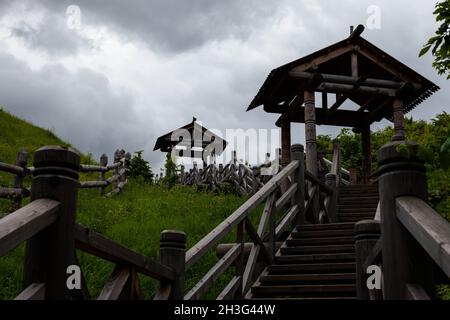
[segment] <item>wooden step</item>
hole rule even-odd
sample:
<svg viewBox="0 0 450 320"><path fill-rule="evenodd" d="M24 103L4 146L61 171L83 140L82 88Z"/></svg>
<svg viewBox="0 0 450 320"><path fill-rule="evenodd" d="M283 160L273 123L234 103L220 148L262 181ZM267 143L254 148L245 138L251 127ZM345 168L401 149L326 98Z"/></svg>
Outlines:
<svg viewBox="0 0 450 320"><path fill-rule="evenodd" d="M287 285L267 286L261 285L255 286L251 288L252 293L256 295L279 295L285 295L310 294L317 294L344 293L354 293L356 289L356 284L339 284L333 285L329 285Z"/></svg>
<svg viewBox="0 0 450 320"><path fill-rule="evenodd" d="M357 212L338 212L337 214L338 218L340 216L353 217L370 216L374 216L376 212L377 211L367 212L359 211Z"/></svg>
<svg viewBox="0 0 450 320"><path fill-rule="evenodd" d="M300 274L274 275L270 274L266 275L261 275L260 279L259 279L262 285L275 284L280 284L288 282L288 283L293 284L300 282L310 283L321 282L326 282L335 281L339 282L343 281L347 281L347 283L353 283L356 279L356 273L322 273L320 274Z"/></svg>
<svg viewBox="0 0 450 320"><path fill-rule="evenodd" d="M336 253L341 252L352 253L355 249L353 244L349 244L345 245L331 245L307 246L289 247L283 246L279 249L282 255L294 255L310 253Z"/></svg>
<svg viewBox="0 0 450 320"><path fill-rule="evenodd" d="M288 238L286 241L286 245L291 246L298 246L302 245L305 246L309 245L326 244L351 244L355 241L353 236L350 236L346 237L336 237L314 238L296 239Z"/></svg>
<svg viewBox="0 0 450 320"><path fill-rule="evenodd" d="M373 220L374 216L372 215L373 216L361 217L338 217L338 220L344 222L351 222L355 223L364 220Z"/></svg>
<svg viewBox="0 0 450 320"><path fill-rule="evenodd" d="M300 225L296 226L296 230L312 231L317 230L339 229L352 229L354 228L354 224L350 223L330 223L326 224L310 224Z"/></svg>
<svg viewBox="0 0 450 320"><path fill-rule="evenodd" d="M344 207L339 207L337 211L339 212L346 213L351 213L368 212L376 212L376 207L370 208L353 207L349 207L343 208Z"/></svg>
<svg viewBox="0 0 450 320"><path fill-rule="evenodd" d="M247 300L285 300L289 301L308 300L317 300L324 301L331 300L329 301L340 300L357 300L357 296L343 296L339 297L331 296L308 297L270 297L266 298L262 297L255 297L250 293L248 297L244 298Z"/></svg>
<svg viewBox="0 0 450 320"><path fill-rule="evenodd" d="M320 238L327 237L348 236L354 236L354 232L353 227L352 229L324 230L304 231L306 230L293 231L290 236L294 239L305 238Z"/></svg>
<svg viewBox="0 0 450 320"><path fill-rule="evenodd" d="M293 263L297 264L302 263L306 263L329 262L354 262L355 257L354 253L324 253L320 254L314 254L292 255L285 255L287 256L282 255L276 256L275 259L276 263L281 264Z"/></svg>
<svg viewBox="0 0 450 320"><path fill-rule="evenodd" d="M339 262L335 263L327 263L293 264L275 264L268 267L267 269L270 274L278 274L297 273L295 274L304 273L325 273L348 272L355 272L356 266L354 262Z"/></svg>

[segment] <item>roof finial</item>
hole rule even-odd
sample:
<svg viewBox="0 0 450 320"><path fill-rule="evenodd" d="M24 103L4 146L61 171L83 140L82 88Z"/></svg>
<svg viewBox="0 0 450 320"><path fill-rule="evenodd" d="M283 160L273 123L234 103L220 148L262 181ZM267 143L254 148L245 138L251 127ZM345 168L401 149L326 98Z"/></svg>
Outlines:
<svg viewBox="0 0 450 320"><path fill-rule="evenodd" d="M350 36L352 34L354 30L354 26L352 24L350 27Z"/></svg>
<svg viewBox="0 0 450 320"><path fill-rule="evenodd" d="M193 123L196 122L197 119L194 115L193 118L193 122L192 120Z"/></svg>

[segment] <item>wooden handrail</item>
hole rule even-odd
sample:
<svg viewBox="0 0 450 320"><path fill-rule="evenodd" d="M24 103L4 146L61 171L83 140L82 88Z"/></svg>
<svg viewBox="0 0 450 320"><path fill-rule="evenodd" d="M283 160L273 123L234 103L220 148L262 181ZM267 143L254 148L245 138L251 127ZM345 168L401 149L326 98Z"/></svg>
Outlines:
<svg viewBox="0 0 450 320"><path fill-rule="evenodd" d="M419 198L411 196L401 196L396 199L396 214L398 219L409 232L425 250L446 275L450 278L450 224L441 216L435 211L425 202Z"/></svg>
<svg viewBox="0 0 450 320"><path fill-rule="evenodd" d="M154 261L143 255L129 249L107 238L102 235L79 224L75 224L75 244L77 249L84 251L109 261L117 263L123 263L133 266L137 272L141 273L155 279L162 280L175 280L174 271L156 261Z"/></svg>
<svg viewBox="0 0 450 320"><path fill-rule="evenodd" d="M26 174L27 171L26 168L23 168L19 166L0 162L0 171L18 175L17 174L21 175Z"/></svg>
<svg viewBox="0 0 450 320"><path fill-rule="evenodd" d="M309 171L305 170L305 176L307 180L319 186L320 189L328 194L332 194L333 193L333 189L332 189L324 183L321 181L311 173Z"/></svg>
<svg viewBox="0 0 450 320"><path fill-rule="evenodd" d="M426 292L423 288L423 287L417 284L412 284L408 283L406 286L406 298L409 300L430 300L430 298Z"/></svg>
<svg viewBox="0 0 450 320"><path fill-rule="evenodd" d="M60 205L58 201L43 198L36 200L12 213L0 219L0 256L4 255L48 226L54 222L57 218Z"/></svg>
<svg viewBox="0 0 450 320"><path fill-rule="evenodd" d="M280 186L281 182L289 176L299 165L298 161L293 161L288 165L278 174L270 180L257 192L231 215L227 218L208 234L203 238L186 253L186 269L189 269L196 262L210 249L216 245L219 241L248 215L250 211L257 207L261 203L275 190Z"/></svg>
<svg viewBox="0 0 450 320"><path fill-rule="evenodd" d="M377 264L381 258L382 252L382 240L380 237L376 243L367 257L364 263L363 264L363 270L367 270L367 269L370 265Z"/></svg>

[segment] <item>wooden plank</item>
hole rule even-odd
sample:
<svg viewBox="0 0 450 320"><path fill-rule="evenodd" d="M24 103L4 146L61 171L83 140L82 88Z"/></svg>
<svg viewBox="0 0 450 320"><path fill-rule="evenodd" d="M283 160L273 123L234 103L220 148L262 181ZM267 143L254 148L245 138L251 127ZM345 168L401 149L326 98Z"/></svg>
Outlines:
<svg viewBox="0 0 450 320"><path fill-rule="evenodd" d="M257 262L260 250L260 247L253 245L251 249L247 263L244 271L243 282L243 290L244 294L247 292L250 286L255 267ZM258 227L257 234L261 237L263 236L266 224L269 220L270 213L272 212L275 201L275 193L269 196L266 202Z"/></svg>
<svg viewBox="0 0 450 320"><path fill-rule="evenodd" d="M263 255L268 263L272 261L271 257L267 251L267 250L262 240L248 218L246 218L245 221L245 227L248 234L254 243L256 245L260 247L260 251L262 251Z"/></svg>
<svg viewBox="0 0 450 320"><path fill-rule="evenodd" d="M45 298L45 283L33 283L30 285L17 296L13 299L16 300L44 300Z"/></svg>
<svg viewBox="0 0 450 320"><path fill-rule="evenodd" d="M276 228L275 233L276 238L278 238L281 234L286 226L291 222L292 222L299 210L298 205L294 205L285 215Z"/></svg>
<svg viewBox="0 0 450 320"><path fill-rule="evenodd" d="M0 171L6 172L18 175L23 175L26 171L27 170L19 166L0 162Z"/></svg>
<svg viewBox="0 0 450 320"><path fill-rule="evenodd" d="M254 209L261 203L275 190L279 187L281 182L296 169L298 165L298 161L293 161L280 172L270 180L257 192L239 208L196 244L186 253L186 268L188 269L206 253L210 249L213 247L240 222L248 215L250 211Z"/></svg>
<svg viewBox="0 0 450 320"><path fill-rule="evenodd" d="M396 199L396 213L397 217L403 225L418 242L447 276L450 277L450 224L441 216L435 211L425 202L419 198L410 196L401 196Z"/></svg>
<svg viewBox="0 0 450 320"><path fill-rule="evenodd" d="M45 228L57 219L60 203L57 201L49 199L38 199L10 214L1 219L0 220L0 256L2 256L16 247L24 241L30 238Z"/></svg>
<svg viewBox="0 0 450 320"><path fill-rule="evenodd" d="M217 297L216 300L232 300L235 293L239 286L241 279L242 278L238 276L234 276L224 289L221 292Z"/></svg>
<svg viewBox="0 0 450 320"><path fill-rule="evenodd" d="M118 162L114 163L110 165L107 166L107 169L110 170L116 169L120 167L122 164L122 162Z"/></svg>
<svg viewBox="0 0 450 320"><path fill-rule="evenodd" d="M0 198L9 198L26 197L30 196L30 192L28 189L22 188L16 188L4 187L0 187Z"/></svg>
<svg viewBox="0 0 450 320"><path fill-rule="evenodd" d="M130 269L131 268L117 265L115 268L111 276L102 290L97 300L118 300L124 289L126 284L130 277Z"/></svg>
<svg viewBox="0 0 450 320"><path fill-rule="evenodd" d="M276 206L275 204L276 210L278 210L282 209L285 204L291 199L297 190L298 183L297 185L297 183L293 183L280 198L276 201Z"/></svg>
<svg viewBox="0 0 450 320"><path fill-rule="evenodd" d="M214 267L212 267L200 281L184 296L184 300L197 300L212 287L215 282L220 276L224 272L228 269L230 265L234 262L239 255L241 251L241 244L236 244L233 248L228 251L226 255L219 260Z"/></svg>
<svg viewBox="0 0 450 320"><path fill-rule="evenodd" d="M105 187L109 185L110 183L107 181L80 181L80 188L96 188Z"/></svg>
<svg viewBox="0 0 450 320"><path fill-rule="evenodd" d="M89 253L109 261L117 263L125 263L134 266L137 272L141 273L158 280L174 280L174 271L156 261L151 260L147 257L129 249L83 226L76 224L75 227L75 244L78 249Z"/></svg>
<svg viewBox="0 0 450 320"><path fill-rule="evenodd" d="M406 286L406 296L407 300L431 300L427 293L426 292L423 288L423 287L418 284L412 284L408 283Z"/></svg>

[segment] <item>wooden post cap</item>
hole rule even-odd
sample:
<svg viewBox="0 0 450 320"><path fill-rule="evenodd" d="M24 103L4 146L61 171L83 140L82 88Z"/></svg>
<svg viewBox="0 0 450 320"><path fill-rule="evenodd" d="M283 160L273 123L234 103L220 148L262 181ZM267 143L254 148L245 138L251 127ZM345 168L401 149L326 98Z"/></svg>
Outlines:
<svg viewBox="0 0 450 320"><path fill-rule="evenodd" d="M382 146L377 152L377 157L379 165L379 169L376 173L377 177L385 173L394 171L395 170L412 170L424 172L425 171L424 162L417 157L418 145L415 141L392 141ZM409 157L403 156L399 151L400 148L405 148L406 146Z"/></svg>
<svg viewBox="0 0 450 320"><path fill-rule="evenodd" d="M175 230L165 230L160 233L160 246L171 247L185 248L186 246L186 235L183 231Z"/></svg>
<svg viewBox="0 0 450 320"><path fill-rule="evenodd" d="M325 176L326 182L336 182L336 174L331 173L327 173Z"/></svg>
<svg viewBox="0 0 450 320"><path fill-rule="evenodd" d="M59 174L69 176L78 179L78 173L80 165L80 154L75 150L71 148L60 146L45 146L35 151L33 164L35 169L32 174L35 176L43 174Z"/></svg>
<svg viewBox="0 0 450 320"><path fill-rule="evenodd" d="M293 144L291 147L291 152L293 153L298 152L303 153L304 151L304 146L301 144ZM269 155L270 157L270 154Z"/></svg>
<svg viewBox="0 0 450 320"><path fill-rule="evenodd" d="M378 239L380 236L381 230L380 226L380 222L376 220L361 220L363 221L358 221L355 225L354 229L355 233L355 240L372 239Z"/></svg>

